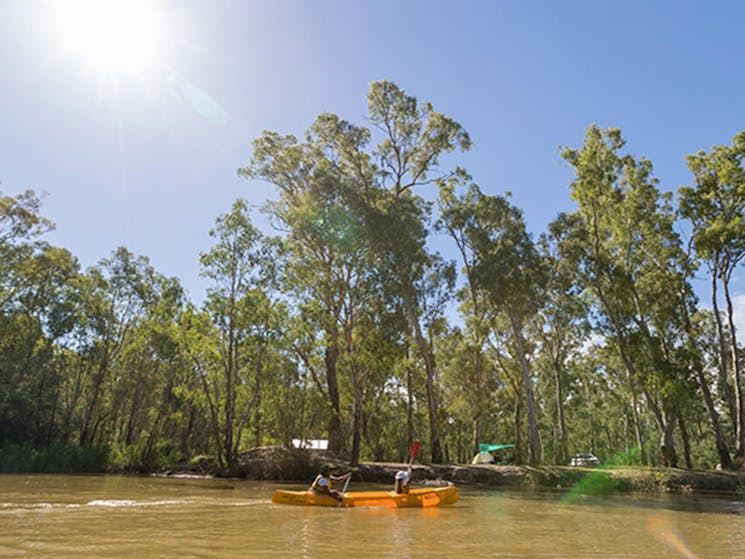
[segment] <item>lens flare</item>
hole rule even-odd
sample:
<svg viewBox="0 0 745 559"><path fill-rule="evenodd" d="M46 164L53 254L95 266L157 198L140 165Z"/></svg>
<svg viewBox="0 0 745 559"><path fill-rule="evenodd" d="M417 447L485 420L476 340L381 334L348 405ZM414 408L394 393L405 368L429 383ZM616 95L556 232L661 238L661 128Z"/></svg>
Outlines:
<svg viewBox="0 0 745 559"><path fill-rule="evenodd" d="M657 538L670 547L680 553L681 556L687 559L697 559L697 555L687 546L680 536L674 529L670 521L664 517L654 516L647 517L646 527L649 534Z"/></svg>

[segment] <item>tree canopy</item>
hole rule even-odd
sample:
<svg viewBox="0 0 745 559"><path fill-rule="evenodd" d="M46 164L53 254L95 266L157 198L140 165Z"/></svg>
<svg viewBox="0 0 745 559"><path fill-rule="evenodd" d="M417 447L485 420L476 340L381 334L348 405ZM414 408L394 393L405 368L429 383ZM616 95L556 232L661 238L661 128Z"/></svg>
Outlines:
<svg viewBox="0 0 745 559"><path fill-rule="evenodd" d="M739 465L745 452L741 346L735 324L732 279L745 257L745 131L736 135L731 143L687 156L692 183L675 191L660 184L651 161L628 153L621 130L590 125L581 146L564 148L561 155L575 174L567 188L576 209L558 215L537 238L529 232L523 213L497 185L482 185L458 164L458 154L471 148L471 137L461 124L387 80L371 83L365 124L355 124L329 112L319 115L302 136L267 131L255 140L240 177L271 183L278 196L262 208L276 229L260 231L243 197L215 219L211 247L197 258L208 287L204 301L191 302L176 278L164 277L142 256L120 247L85 271L71 252L44 239L54 225L43 216L42 198L33 191L0 195L0 469L84 471L109 467L152 469L207 458L227 472L236 470L242 451L257 446L320 438L351 461L404 461L414 439L421 440L431 462L469 462L481 444L509 444L515 463L566 464L573 453L592 452L604 462L699 467ZM712 305L701 305L690 284L696 270L709 272ZM444 255L433 248L435 234L444 234L453 248ZM687 219L693 233L688 247L678 233L678 225Z"/></svg>

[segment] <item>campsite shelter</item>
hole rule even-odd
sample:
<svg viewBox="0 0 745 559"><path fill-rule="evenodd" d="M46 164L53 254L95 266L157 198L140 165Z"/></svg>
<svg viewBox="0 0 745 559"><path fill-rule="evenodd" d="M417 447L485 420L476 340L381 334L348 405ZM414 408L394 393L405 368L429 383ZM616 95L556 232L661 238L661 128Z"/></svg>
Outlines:
<svg viewBox="0 0 745 559"><path fill-rule="evenodd" d="M479 445L479 451L473 458L471 462L472 464L487 463L500 464L504 465L514 463L514 451L515 445L511 444L500 444L502 445L486 444L483 443Z"/></svg>

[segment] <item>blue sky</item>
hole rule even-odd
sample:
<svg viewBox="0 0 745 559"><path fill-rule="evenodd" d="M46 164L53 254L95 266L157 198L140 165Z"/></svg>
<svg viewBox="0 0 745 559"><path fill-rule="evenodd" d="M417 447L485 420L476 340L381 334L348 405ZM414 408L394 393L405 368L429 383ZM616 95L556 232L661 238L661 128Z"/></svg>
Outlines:
<svg viewBox="0 0 745 559"><path fill-rule="evenodd" d="M47 193L43 212L58 225L49 240L72 251L86 268L122 245L148 258L160 273L180 277L193 300L202 300L206 283L198 277L198 254L210 248L209 229L238 196L259 207L272 193L270 186L238 179L235 171L249 161L251 141L265 129L301 135L317 114L328 111L363 125L369 82L386 78L460 122L470 133L475 145L469 153L448 158L447 163L464 165L485 192L511 191L531 230L538 235L558 212L573 209L567 187L573 175L559 157L560 146L579 147L588 124L622 128L629 152L651 159L664 190L674 190L690 181L684 155L729 142L745 125L745 41L742 34L745 2L478 1L206 0L150 0L145 4L161 18L161 47L151 54L147 69L122 71L91 61L90 53L69 51L56 32L54 11L46 0L0 0L0 109L0 191L13 195L29 187ZM734 287L745 303L745 284L740 273Z"/></svg>

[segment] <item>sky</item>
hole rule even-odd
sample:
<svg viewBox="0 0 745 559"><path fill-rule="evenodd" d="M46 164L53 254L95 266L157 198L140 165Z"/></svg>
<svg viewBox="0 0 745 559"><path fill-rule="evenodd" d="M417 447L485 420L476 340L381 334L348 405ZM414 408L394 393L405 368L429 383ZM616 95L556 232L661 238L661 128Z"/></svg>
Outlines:
<svg viewBox="0 0 745 559"><path fill-rule="evenodd" d="M447 157L442 164L464 166L485 193L512 193L512 202L523 210L529 229L537 236L559 212L573 209L568 187L573 174L558 154L563 146L580 147L588 125L622 128L629 153L652 160L661 189L672 191L691 182L684 155L726 143L745 126L745 1L659 1L399 0L131 0L118 6L115 0L52 0L0 0L0 192L11 196L30 188L44 193L42 213L57 225L47 240L70 250L86 269L121 246L148 258L159 273L179 278L193 301L202 301L207 283L199 275L198 255L211 247L210 229L239 196L252 204L256 224L269 228L258 209L275 194L270 185L238 178L236 171L251 160L251 143L264 129L301 136L319 113L332 112L364 126L369 82L387 79L461 123L475 142L470 152ZM740 269L732 285L745 321L745 274ZM107 1L119 10L113 21L92 18ZM704 302L709 298L703 271L697 283Z"/></svg>

